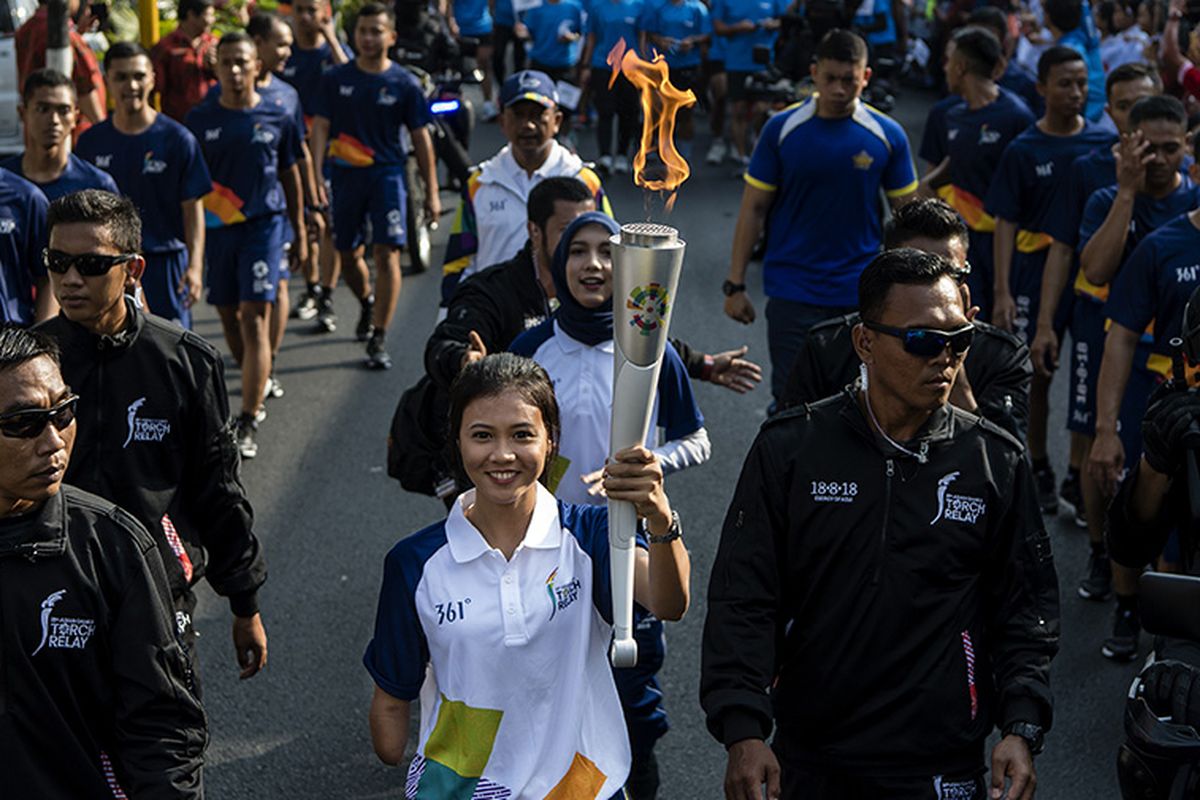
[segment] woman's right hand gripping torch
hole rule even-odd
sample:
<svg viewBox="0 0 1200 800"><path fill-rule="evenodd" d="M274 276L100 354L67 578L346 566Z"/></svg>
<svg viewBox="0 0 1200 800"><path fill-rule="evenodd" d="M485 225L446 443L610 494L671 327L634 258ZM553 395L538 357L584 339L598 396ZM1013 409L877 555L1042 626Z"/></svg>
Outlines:
<svg viewBox="0 0 1200 800"><path fill-rule="evenodd" d="M610 447L610 459L622 449L646 442L657 385L686 246L674 228L652 223L635 223L622 226L619 235L613 237L614 377ZM637 646L633 633L633 594L637 514L632 503L609 500L609 537L614 637L609 658L615 667L633 667L637 661Z"/></svg>

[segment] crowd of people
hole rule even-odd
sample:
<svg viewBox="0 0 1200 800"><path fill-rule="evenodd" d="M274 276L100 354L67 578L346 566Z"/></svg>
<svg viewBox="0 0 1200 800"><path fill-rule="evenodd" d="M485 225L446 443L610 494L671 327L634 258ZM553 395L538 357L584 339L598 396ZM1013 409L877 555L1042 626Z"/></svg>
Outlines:
<svg viewBox="0 0 1200 800"><path fill-rule="evenodd" d="M1078 574L1079 599L1116 604L1102 656L1125 663L1143 655L1137 581L1146 566L1177 573L1193 564L1195 532L1174 522L1200 400L1184 384L1200 350L1200 267L1200 30L1191 32L1187 6L1051 0L1023 5L948 4L915 14L901 1L842 9L841 27L818 24L823 6L766 0L544 0L536 4L458 0L427 9L477 50L485 124L495 122L506 143L463 181L445 250L438 321L425 346L421 379L401 397L389 436L388 472L407 489L442 498L448 517L401 539L386 557L374 633L362 660L374 683L370 736L381 761L406 765L408 797L653 798L662 794L656 744L670 728L658 675L666 657L664 623L684 618L692 599L685 519L670 501L663 479L715 457L694 380L751 393L764 377L743 346L705 354L676 329L663 354L646 441L610 454L614 361L613 239L622 229L603 180L626 172L642 120L632 86L608 58L623 48L664 54L674 86L696 92L709 123L708 163L734 162L743 188L722 291L730 320L755 322L747 276L762 263L771 406L729 502L707 592L699 684L709 732L727 749L726 798L1033 798L1035 759L1054 720L1050 676L1060 637L1059 569ZM322 0L299 0L215 36L212 0L179 0L177 27L151 49L127 40L76 58L72 76L45 67L46 7L18 32L24 152L0 163L0 619L0 746L6 753L5 785L24 797L202 797L206 727L192 615L201 578L229 603L239 677L265 669L269 644L257 596L268 575L240 470L257 453L266 400L284 393L274 369L289 318L334 333L333 297L342 276L361 307L354 331L370 369L386 369L414 196L434 223L443 215L430 103L415 74L393 58L398 19L392 6L367 1L341 21ZM909 23L931 23L947 96L929 107L916 164L904 126L862 99L880 70L906 52ZM607 662L613 619L608 502L632 503L640 520L632 580L638 663L616 670ZM815 30L803 101L773 109L749 88L774 59L785 18ZM1045 521L1065 507L1092 542L1087 564L1055 565ZM222 353L191 330L200 299L213 306L241 382L240 407L231 410ZM1055 378L1068 397L1069 470L1060 484L1050 465L1050 394ZM1178 697L1200 670L1177 660L1157 710L1195 726ZM684 110L678 149L689 157L700 111ZM595 128L594 163L577 136ZM552 722L564 706L582 710L570 724Z"/></svg>

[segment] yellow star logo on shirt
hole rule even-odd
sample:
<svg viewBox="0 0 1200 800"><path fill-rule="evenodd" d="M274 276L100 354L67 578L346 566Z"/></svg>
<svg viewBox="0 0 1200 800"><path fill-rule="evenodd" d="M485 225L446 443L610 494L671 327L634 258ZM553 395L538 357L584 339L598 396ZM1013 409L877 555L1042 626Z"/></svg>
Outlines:
<svg viewBox="0 0 1200 800"><path fill-rule="evenodd" d="M873 163L874 160L864 149L852 158L853 163L856 168L864 171L869 169Z"/></svg>

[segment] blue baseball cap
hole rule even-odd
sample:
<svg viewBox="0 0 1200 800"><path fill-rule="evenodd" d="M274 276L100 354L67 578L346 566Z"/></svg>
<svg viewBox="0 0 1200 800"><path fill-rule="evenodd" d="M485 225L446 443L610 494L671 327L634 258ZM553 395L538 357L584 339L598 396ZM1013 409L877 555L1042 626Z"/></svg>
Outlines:
<svg viewBox="0 0 1200 800"><path fill-rule="evenodd" d="M543 72L534 70L525 70L516 73L507 78L501 88L500 95L500 105L504 108L521 101L532 101L551 108L558 106L558 93L554 81Z"/></svg>

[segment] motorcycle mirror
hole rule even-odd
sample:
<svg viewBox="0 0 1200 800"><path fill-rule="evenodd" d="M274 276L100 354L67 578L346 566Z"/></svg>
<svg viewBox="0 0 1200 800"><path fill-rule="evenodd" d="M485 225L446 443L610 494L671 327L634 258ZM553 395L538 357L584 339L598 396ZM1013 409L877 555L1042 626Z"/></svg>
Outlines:
<svg viewBox="0 0 1200 800"><path fill-rule="evenodd" d="M1183 575L1154 572L1148 572L1141 575L1139 582L1139 609L1144 629L1151 634L1196 641L1200 641L1200 578Z"/></svg>

